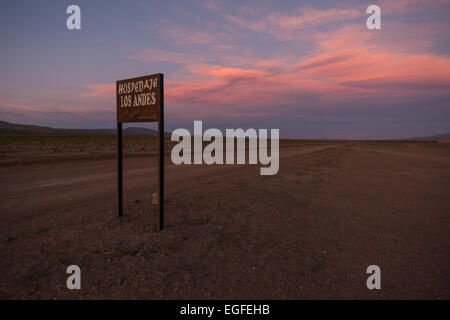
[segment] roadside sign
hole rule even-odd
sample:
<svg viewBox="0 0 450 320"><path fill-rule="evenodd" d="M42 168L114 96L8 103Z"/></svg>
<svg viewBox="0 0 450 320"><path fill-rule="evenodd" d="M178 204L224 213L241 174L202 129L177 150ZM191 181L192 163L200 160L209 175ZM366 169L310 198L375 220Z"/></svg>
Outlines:
<svg viewBox="0 0 450 320"><path fill-rule="evenodd" d="M117 99L117 122L123 123L130 122L154 122L159 121L161 104L163 94L161 90L163 78L163 74L156 74L147 76L117 81L116 85Z"/></svg>
<svg viewBox="0 0 450 320"><path fill-rule="evenodd" d="M122 124L130 122L158 122L159 183L159 221L159 231L163 230L164 224L164 91L163 74L160 73L136 78L134 78L116 81L117 113L117 159L118 195L117 204L119 217L123 216L123 167Z"/></svg>

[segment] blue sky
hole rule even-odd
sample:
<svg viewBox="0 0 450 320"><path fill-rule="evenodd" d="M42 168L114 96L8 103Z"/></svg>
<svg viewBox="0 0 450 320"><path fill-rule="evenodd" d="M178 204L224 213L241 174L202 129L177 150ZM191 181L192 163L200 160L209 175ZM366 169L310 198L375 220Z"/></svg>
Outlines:
<svg viewBox="0 0 450 320"><path fill-rule="evenodd" d="M0 38L2 42L0 84L0 119L11 122L76 128L115 127L114 84L116 80L161 72L165 74L166 127L171 130L181 127L192 129L192 120L204 120L204 127L233 128L279 128L282 137L301 138L398 138L450 132L450 116L449 1L406 0L365 2L360 1L242 1L22 1L3 2L0 14ZM377 4L381 7L382 29L370 31L366 27L366 9L369 4ZM66 9L72 3L81 7L82 30L69 31L66 27Z"/></svg>

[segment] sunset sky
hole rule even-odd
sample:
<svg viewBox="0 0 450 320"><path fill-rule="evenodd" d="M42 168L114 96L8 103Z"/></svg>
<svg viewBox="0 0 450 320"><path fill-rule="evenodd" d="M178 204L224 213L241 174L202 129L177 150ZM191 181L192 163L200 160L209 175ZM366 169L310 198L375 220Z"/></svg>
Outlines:
<svg viewBox="0 0 450 320"><path fill-rule="evenodd" d="M0 13L0 120L65 128L115 128L115 81L160 72L165 74L166 130L182 127L192 130L193 120L203 120L203 128L279 128L282 138L402 138L450 132L450 2L442 0L338 1L224 1L203 0L193 1L83 0L65 1L38 0L28 1L2 1ZM66 27L66 9L71 3L81 6L82 30L69 31ZM381 6L382 30L366 29L366 9L371 3Z"/></svg>

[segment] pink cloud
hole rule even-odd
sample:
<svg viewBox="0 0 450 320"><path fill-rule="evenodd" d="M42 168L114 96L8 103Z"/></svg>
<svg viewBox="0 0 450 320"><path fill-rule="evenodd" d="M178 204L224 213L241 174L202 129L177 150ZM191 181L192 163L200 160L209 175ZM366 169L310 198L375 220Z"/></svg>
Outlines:
<svg viewBox="0 0 450 320"><path fill-rule="evenodd" d="M260 68L272 68L277 67L277 63L282 64L287 62L287 58L275 58L263 59L258 57L253 50L241 45L233 44L216 44L208 46L208 50L202 50L200 54L198 50L186 50L182 53L177 51L150 49L144 49L132 54L126 56L126 58L143 62L166 62L176 64L185 67L192 65L212 64L218 61L223 65L236 66L257 66Z"/></svg>
<svg viewBox="0 0 450 320"><path fill-rule="evenodd" d="M190 63L185 65L188 72L187 76L166 80L166 101L170 103L177 102L205 105L244 104L248 107L265 104L298 102L298 93L313 93L321 96L325 99L345 99L359 97L367 97L379 95L404 95L421 93L446 92L450 89L450 61L449 57L430 54L413 55L386 51L371 44L371 37L364 32L346 28L338 31L330 37L316 36L319 42L317 50L307 57L299 58L296 63L288 64L279 59L256 60L250 68L225 66L212 64ZM84 85L92 91L83 95L87 97L114 97L114 84L98 84L96 85ZM275 67L276 71L270 69Z"/></svg>
<svg viewBox="0 0 450 320"><path fill-rule="evenodd" d="M421 11L425 9L433 9L433 6L430 6L430 4L434 5L445 4L449 4L450 0L381 0L379 5L382 9L382 13L400 13Z"/></svg>
<svg viewBox="0 0 450 320"><path fill-rule="evenodd" d="M82 86L85 87L91 90L91 91L82 95L84 97L98 97L105 98L114 97L115 93L115 84L88 84Z"/></svg>
<svg viewBox="0 0 450 320"><path fill-rule="evenodd" d="M184 28L174 27L169 28L164 28L162 32L162 36L166 39L170 39L174 44L179 45L194 44L198 45L215 44L220 44L229 42L232 40L232 36L227 33L222 31L218 32L214 32L202 30L187 30Z"/></svg>
<svg viewBox="0 0 450 320"><path fill-rule="evenodd" d="M128 55L126 58L140 61L145 62L169 62L181 64L187 63L191 63L197 60L194 56L183 53L176 52L167 50L153 49L145 49L140 51L137 53Z"/></svg>
<svg viewBox="0 0 450 320"><path fill-rule="evenodd" d="M427 53L419 54L410 54L403 52L391 52L373 42L374 33L367 32L356 27L346 27L333 33L328 37L318 36L321 40L316 55L301 61L295 66L304 72L306 76L318 78L342 84L346 84L360 82L367 83L363 87L370 89L369 83L376 81L380 83L384 80L390 85L382 89L387 93L408 91L412 93L418 91L441 91L450 85L450 59L446 56ZM434 84L440 83L441 85L430 86L425 83ZM373 90L377 91L380 86L373 86Z"/></svg>
<svg viewBox="0 0 450 320"><path fill-rule="evenodd" d="M166 79L166 102L174 104L187 104L199 114L245 114L264 115L261 105L302 104L302 96L313 95L322 101L331 102L339 100L372 99L383 97L410 99L418 94L425 95L447 93L450 89L450 60L448 56L429 53L429 42L413 40L407 45L397 40L404 37L405 32L411 32L421 39L433 36L431 30L420 25L413 28L397 25L396 32L371 32L366 29L364 23L352 24L327 32L320 32L312 28L333 22L342 22L364 16L366 10L352 9L324 9L305 8L291 15L273 12L260 19L246 20L230 15L224 15L227 20L243 28L275 35L281 40L296 36L296 31L308 27L308 38L314 47L306 54L289 53L282 57L274 56L263 58L245 44L225 43L216 42L213 33L192 33L192 44L212 43L208 50L189 50L173 51L150 49L140 51L126 57L145 62L166 62L181 65L181 69ZM114 98L114 84L94 84L84 86L92 90L85 97ZM183 32L174 28L173 38L182 37ZM420 0L403 1L404 6Z"/></svg>
<svg viewBox="0 0 450 320"><path fill-rule="evenodd" d="M221 10L221 5L218 1L208 0L203 0L201 1L195 1L195 5L196 4L209 10L212 11L216 12Z"/></svg>
<svg viewBox="0 0 450 320"><path fill-rule="evenodd" d="M231 68L224 66L205 64L186 66L191 73L209 77L192 83L172 83L173 94L169 94L170 101L210 104L221 104L244 103L248 105L295 102L296 93L307 92L323 95L323 99L347 99L359 97L374 97L382 95L391 95L406 96L420 93L424 94L445 93L450 89L450 59L446 56L431 54L412 54L387 51L381 47L375 46L372 41L372 35L356 26L341 29L326 37L320 33L316 37L318 42L317 49L305 58L298 58L297 63L287 65L276 59L266 61L268 66L277 68L277 72L263 67L264 63L255 60L253 68Z"/></svg>
<svg viewBox="0 0 450 320"><path fill-rule="evenodd" d="M352 9L318 9L310 7L305 7L298 10L298 14L284 14L277 12L271 12L264 17L259 19L255 19L241 18L237 16L229 14L225 14L225 18L230 22L244 28L257 32L264 32L281 39L293 39L298 38L298 31L306 28L310 28L337 22L350 20L362 16L362 10Z"/></svg>
<svg viewBox="0 0 450 320"><path fill-rule="evenodd" d="M71 113L74 115L92 112L92 106L86 105L81 102L72 104L66 104L55 102L52 104L47 103L46 100L41 101L37 101L34 99L26 99L22 98L20 99L4 99L0 100L0 108L18 111L29 112L61 113ZM98 111L109 110L106 108L96 107Z"/></svg>

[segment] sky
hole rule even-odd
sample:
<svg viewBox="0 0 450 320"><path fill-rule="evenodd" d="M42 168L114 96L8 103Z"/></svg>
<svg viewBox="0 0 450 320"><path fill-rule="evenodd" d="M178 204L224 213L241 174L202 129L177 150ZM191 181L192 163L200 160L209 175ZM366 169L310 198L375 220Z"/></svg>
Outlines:
<svg viewBox="0 0 450 320"><path fill-rule="evenodd" d="M183 128L193 131L193 120L203 120L203 128L278 128L282 138L387 139L432 135L450 132L450 0L327 1L209 0L180 1L106 0L18 0L2 2L0 13L0 120L18 123L42 125L63 128L115 128L115 81L156 73L165 74L165 125L167 131ZM81 30L68 30L66 26L66 7L76 3L81 9ZM367 7L376 3L381 9L381 30L370 30L366 27Z"/></svg>

